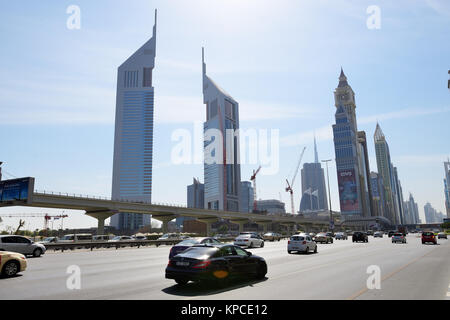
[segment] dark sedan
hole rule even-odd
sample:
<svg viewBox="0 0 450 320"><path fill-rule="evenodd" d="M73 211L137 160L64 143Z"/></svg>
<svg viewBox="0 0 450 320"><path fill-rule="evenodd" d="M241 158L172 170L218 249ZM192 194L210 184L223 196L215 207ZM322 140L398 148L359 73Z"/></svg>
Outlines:
<svg viewBox="0 0 450 320"><path fill-rule="evenodd" d="M207 281L222 284L233 278L248 278L252 276L258 279L263 279L267 272L267 265L264 259L249 252L237 246L230 244L210 244L206 245L195 245L170 259L165 272L165 278L174 280L178 284L183 285L190 281L198 282L199 281Z"/></svg>
<svg viewBox="0 0 450 320"><path fill-rule="evenodd" d="M352 242L368 242L368 237L366 233L362 232L354 232L352 236Z"/></svg>
<svg viewBox="0 0 450 320"><path fill-rule="evenodd" d="M177 244L172 247L169 254L169 259L176 255L193 246L199 244L221 244L221 242L215 238L209 237L206 237L202 238L191 238L184 240Z"/></svg>

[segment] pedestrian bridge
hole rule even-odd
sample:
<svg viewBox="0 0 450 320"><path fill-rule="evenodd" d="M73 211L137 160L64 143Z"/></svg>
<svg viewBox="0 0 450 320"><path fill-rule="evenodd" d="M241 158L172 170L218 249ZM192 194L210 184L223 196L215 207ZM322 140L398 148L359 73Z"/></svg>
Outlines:
<svg viewBox="0 0 450 320"><path fill-rule="evenodd" d="M324 228L329 226L329 219L319 218L320 217L309 218L298 215L284 214L286 215L274 215L236 212L191 208L179 206L127 201L123 199L119 200L96 197L83 196L72 195L54 192L40 192L34 191L26 203L22 201L9 201L5 203L0 203L0 207L11 206L26 206L44 208L55 208L62 209L83 210L88 215L98 220L98 234L102 234L104 230L104 221L108 218L116 214L121 212L143 214L150 214L155 219L163 222L163 231L167 233L168 227L168 222L178 217L193 217L207 225L207 235L211 234L211 224L221 219L227 219L231 222L239 225L239 230L242 231L244 224L251 222L256 223L263 226L266 233L268 224L277 222L290 228L298 226L307 229L314 227ZM333 212L333 215L339 215L339 212Z"/></svg>

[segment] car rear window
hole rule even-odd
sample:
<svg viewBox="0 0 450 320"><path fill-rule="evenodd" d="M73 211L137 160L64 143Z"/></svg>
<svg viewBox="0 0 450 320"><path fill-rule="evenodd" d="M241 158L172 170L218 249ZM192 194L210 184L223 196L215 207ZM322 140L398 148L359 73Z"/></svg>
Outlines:
<svg viewBox="0 0 450 320"><path fill-rule="evenodd" d="M429 232L423 232L423 235L426 236L430 236L435 235L433 233Z"/></svg>
<svg viewBox="0 0 450 320"><path fill-rule="evenodd" d="M403 234L399 233L395 233L394 236L403 236Z"/></svg>
<svg viewBox="0 0 450 320"><path fill-rule="evenodd" d="M302 236L294 236L290 238L292 239L290 240L295 241L303 241L305 238Z"/></svg>
<svg viewBox="0 0 450 320"><path fill-rule="evenodd" d="M183 252L182 255L185 257L199 259L204 259L210 257L216 253L218 249L217 248L205 247L191 247Z"/></svg>

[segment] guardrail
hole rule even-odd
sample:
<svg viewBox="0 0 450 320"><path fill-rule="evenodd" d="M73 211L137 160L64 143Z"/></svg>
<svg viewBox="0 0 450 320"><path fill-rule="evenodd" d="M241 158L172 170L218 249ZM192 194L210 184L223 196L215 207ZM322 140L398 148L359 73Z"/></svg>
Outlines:
<svg viewBox="0 0 450 320"><path fill-rule="evenodd" d="M63 252L68 250L83 249L89 249L93 252L93 249L110 248L116 248L116 250L123 247L142 247L166 245L174 245L184 240L137 240L135 241L123 241L111 242L107 241L87 242L75 242L63 243L65 242L44 244L47 250L59 251ZM222 238L218 241L229 242L234 240L236 238Z"/></svg>

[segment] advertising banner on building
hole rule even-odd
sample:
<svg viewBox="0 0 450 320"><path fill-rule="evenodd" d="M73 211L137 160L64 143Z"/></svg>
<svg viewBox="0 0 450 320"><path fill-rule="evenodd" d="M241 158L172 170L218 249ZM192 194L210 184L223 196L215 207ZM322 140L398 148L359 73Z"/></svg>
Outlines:
<svg viewBox="0 0 450 320"><path fill-rule="evenodd" d="M347 169L343 170L338 170L338 183L340 200L340 204L341 212L350 211L355 211L359 210L358 196L356 178L354 169Z"/></svg>
<svg viewBox="0 0 450 320"><path fill-rule="evenodd" d="M28 178L22 178L10 180L4 180L0 181L0 203L17 202L17 201L26 203L30 204L34 187L34 178Z"/></svg>

